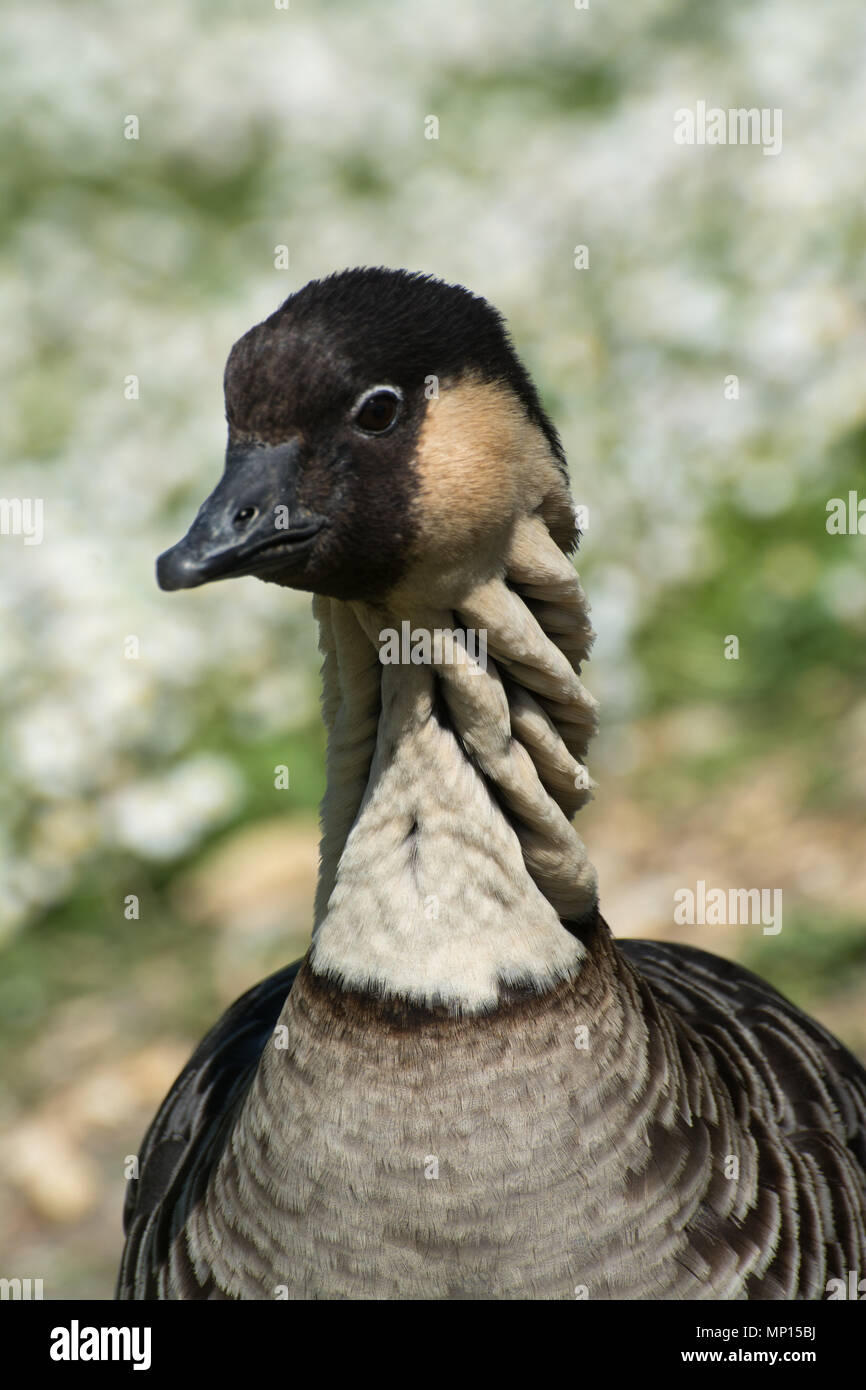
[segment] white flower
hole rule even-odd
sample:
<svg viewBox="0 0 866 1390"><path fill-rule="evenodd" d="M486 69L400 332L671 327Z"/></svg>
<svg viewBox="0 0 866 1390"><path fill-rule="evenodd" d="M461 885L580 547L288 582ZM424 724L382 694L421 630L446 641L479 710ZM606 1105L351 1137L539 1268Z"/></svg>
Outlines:
<svg viewBox="0 0 866 1390"><path fill-rule="evenodd" d="M235 768L226 759L203 755L190 759L162 776L137 781L106 798L104 805L106 832L116 843L149 859L161 860L177 857L195 845L205 832L229 817L238 809L242 799L242 781Z"/></svg>

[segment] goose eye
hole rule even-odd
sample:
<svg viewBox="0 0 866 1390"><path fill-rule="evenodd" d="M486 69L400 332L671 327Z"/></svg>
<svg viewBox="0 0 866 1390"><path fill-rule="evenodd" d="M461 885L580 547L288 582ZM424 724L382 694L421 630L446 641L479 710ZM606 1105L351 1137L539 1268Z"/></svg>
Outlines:
<svg viewBox="0 0 866 1390"><path fill-rule="evenodd" d="M399 411L400 397L392 391L383 389L375 391L362 402L355 416L355 423L364 431L373 434L381 434L387 431L395 422Z"/></svg>

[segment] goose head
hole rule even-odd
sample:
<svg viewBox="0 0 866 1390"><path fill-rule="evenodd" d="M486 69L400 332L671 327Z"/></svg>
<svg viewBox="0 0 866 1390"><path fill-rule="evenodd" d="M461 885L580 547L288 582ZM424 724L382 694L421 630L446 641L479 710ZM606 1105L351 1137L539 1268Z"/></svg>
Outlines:
<svg viewBox="0 0 866 1390"><path fill-rule="evenodd" d="M219 579L243 575L337 599L382 603L403 597L448 604L501 571L510 536L519 520L540 515L560 550L571 550L576 533L561 444L495 308L466 289L415 273L378 268L345 271L308 284L234 344L225 371L225 401L229 432L224 473L183 539L158 558L156 575L163 590L191 588Z"/></svg>

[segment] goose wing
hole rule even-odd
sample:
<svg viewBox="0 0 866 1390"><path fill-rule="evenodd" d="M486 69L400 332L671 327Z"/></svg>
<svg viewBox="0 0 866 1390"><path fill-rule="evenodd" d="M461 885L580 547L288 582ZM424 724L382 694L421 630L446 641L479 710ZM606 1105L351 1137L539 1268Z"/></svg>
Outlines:
<svg viewBox="0 0 866 1390"><path fill-rule="evenodd" d="M866 1252L866 1072L856 1058L832 1035L757 976L738 965L698 949L667 943L621 939L617 944L658 996L672 1008L713 1054L717 1076L733 1098L742 1123L751 1130L760 1151L761 1184L777 1189L788 1214L787 1228L796 1237L780 1247L764 1276L749 1282L747 1297L826 1297L826 1280L861 1269Z"/></svg>
<svg viewBox="0 0 866 1390"><path fill-rule="evenodd" d="M158 1271L165 1259L172 1230L172 1218L179 1201L207 1178L238 1108L252 1080L262 1052L274 1028L302 962L294 962L242 994L204 1038L172 1086L144 1138L139 1154L138 1177L129 1180L122 1217L127 1238L117 1289L119 1299L144 1299L158 1297Z"/></svg>

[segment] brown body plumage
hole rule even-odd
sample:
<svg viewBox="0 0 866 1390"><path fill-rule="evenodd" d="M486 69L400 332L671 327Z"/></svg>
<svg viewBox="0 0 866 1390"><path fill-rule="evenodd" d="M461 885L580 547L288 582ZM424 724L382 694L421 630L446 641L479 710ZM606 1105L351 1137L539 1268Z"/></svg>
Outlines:
<svg viewBox="0 0 866 1390"><path fill-rule="evenodd" d="M142 1152L145 1166L160 1167L160 1136L172 1135L182 1162L173 1183L136 1210L120 1286L121 1296L144 1298L281 1298L812 1299L826 1297L827 1283L863 1266L866 1099L862 1070L838 1043L755 977L704 953L630 941L622 954L599 919L579 981L558 986L543 998L517 991L493 1014L465 1019L340 990L302 968L282 1008L289 972L257 990L271 1005L255 1036L262 1063L246 1058L226 1104L225 1077L237 1068L245 1039L231 1029L205 1043ZM292 1041L285 1053L274 1045L276 1010Z"/></svg>

